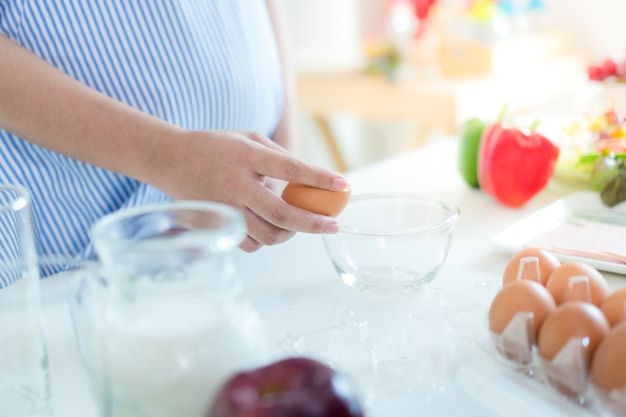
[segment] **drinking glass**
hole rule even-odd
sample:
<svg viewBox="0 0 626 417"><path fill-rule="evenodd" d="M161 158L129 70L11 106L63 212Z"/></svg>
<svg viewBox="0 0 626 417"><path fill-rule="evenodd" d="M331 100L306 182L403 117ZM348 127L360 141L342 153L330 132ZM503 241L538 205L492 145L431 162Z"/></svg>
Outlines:
<svg viewBox="0 0 626 417"><path fill-rule="evenodd" d="M30 193L20 185L0 185L0 417L24 417L45 416L51 414L48 362L41 310L38 259L35 242Z"/></svg>

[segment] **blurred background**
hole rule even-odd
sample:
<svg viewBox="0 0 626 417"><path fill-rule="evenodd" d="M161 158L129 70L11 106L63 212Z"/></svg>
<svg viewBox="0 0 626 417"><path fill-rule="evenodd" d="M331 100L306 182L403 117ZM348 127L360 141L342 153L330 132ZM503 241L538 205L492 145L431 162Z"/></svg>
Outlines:
<svg viewBox="0 0 626 417"><path fill-rule="evenodd" d="M293 56L297 71L297 85L303 158L312 162L344 171L356 168L439 139L455 136L461 123L471 117L495 120L506 102L509 116L525 120L539 120L557 136L558 127L585 115L611 107L621 108L626 102L626 25L622 22L626 12L626 2L621 0L283 0L286 8Z"/></svg>

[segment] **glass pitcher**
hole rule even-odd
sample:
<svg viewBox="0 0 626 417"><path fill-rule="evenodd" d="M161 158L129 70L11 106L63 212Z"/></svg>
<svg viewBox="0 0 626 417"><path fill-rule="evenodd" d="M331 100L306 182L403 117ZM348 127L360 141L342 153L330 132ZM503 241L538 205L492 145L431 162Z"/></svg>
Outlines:
<svg viewBox="0 0 626 417"><path fill-rule="evenodd" d="M71 305L79 347L93 386L101 417L203 417L216 391L226 379L236 371L261 365L266 360L266 341L262 324L256 312L246 300L236 272L235 250L246 234L245 223L242 214L232 208L217 203L197 202L175 202L127 210L107 216L95 224L92 230L94 244L100 263L87 268L88 273L79 276Z"/></svg>

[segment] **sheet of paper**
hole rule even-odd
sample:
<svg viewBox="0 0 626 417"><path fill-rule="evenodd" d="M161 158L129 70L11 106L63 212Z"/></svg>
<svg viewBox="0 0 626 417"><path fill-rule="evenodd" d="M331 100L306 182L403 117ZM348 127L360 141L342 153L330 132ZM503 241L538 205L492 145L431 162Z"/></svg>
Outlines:
<svg viewBox="0 0 626 417"><path fill-rule="evenodd" d="M579 224L563 223L552 229L543 232L526 242L526 246L540 247L553 252L601 260L609 262L626 263L626 227L605 224L594 222L586 222Z"/></svg>

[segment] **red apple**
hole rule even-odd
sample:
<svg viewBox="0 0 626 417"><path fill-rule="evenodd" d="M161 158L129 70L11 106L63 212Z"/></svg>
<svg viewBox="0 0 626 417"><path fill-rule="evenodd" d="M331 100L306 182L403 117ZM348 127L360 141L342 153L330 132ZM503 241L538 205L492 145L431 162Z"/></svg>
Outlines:
<svg viewBox="0 0 626 417"><path fill-rule="evenodd" d="M351 380L345 375L322 363L312 359L301 357L294 357L281 360L259 368L238 373L229 379L217 393L206 417L363 417L363 411L355 388Z"/></svg>

